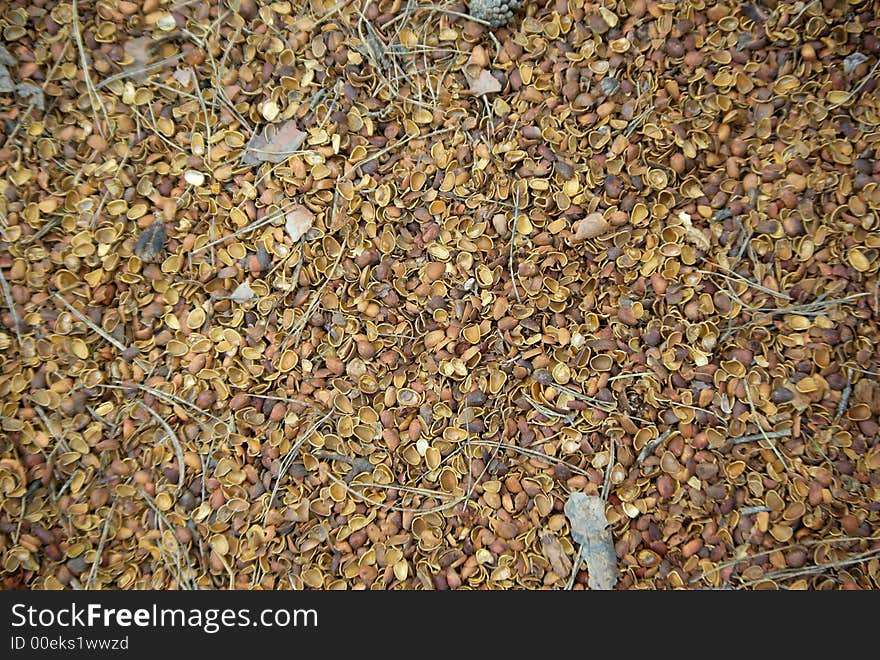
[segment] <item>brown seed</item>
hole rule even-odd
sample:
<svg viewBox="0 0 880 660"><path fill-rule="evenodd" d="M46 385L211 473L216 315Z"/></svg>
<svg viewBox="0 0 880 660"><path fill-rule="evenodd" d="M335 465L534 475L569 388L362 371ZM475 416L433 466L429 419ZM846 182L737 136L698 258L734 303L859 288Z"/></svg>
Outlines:
<svg viewBox="0 0 880 660"><path fill-rule="evenodd" d="M365 340L360 340L356 342L358 354L363 358L368 359L373 357L376 353L376 349L372 342Z"/></svg>
<svg viewBox="0 0 880 660"><path fill-rule="evenodd" d="M276 402L271 411L269 417L271 421L276 422L283 420L287 412L286 407L282 402Z"/></svg>
<svg viewBox="0 0 880 660"><path fill-rule="evenodd" d="M446 264L442 262L432 262L425 266L425 280L428 282L434 282L442 277L446 269Z"/></svg>
<svg viewBox="0 0 880 660"><path fill-rule="evenodd" d="M703 539L697 538L689 541L682 546L682 557L687 558L697 553L703 546Z"/></svg>
<svg viewBox="0 0 880 660"><path fill-rule="evenodd" d="M665 498L669 498L672 494L674 490L674 481L668 474L664 474L657 478L657 490L661 497Z"/></svg>

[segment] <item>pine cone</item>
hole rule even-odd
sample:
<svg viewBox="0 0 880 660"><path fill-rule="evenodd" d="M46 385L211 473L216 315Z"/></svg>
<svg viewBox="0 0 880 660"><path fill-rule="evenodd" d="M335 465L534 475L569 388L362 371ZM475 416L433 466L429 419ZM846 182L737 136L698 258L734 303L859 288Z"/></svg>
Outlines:
<svg viewBox="0 0 880 660"><path fill-rule="evenodd" d="M498 28L506 25L513 20L514 12L522 7L522 0L469 0L468 7L470 15L475 18L488 22L491 28Z"/></svg>

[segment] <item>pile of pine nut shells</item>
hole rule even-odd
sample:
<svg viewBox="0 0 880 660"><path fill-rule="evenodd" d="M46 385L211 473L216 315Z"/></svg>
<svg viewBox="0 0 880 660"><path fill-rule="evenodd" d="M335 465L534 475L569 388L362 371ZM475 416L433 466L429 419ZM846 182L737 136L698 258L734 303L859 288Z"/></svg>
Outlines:
<svg viewBox="0 0 880 660"><path fill-rule="evenodd" d="M562 507L572 491L605 497L621 589L867 589L880 587L880 497L878 279L880 240L880 13L872 0L753 1L527 0L508 25L492 29L467 17L467 3L411 0L7 1L0 17L0 536L0 584L7 589L586 589L589 581Z"/></svg>

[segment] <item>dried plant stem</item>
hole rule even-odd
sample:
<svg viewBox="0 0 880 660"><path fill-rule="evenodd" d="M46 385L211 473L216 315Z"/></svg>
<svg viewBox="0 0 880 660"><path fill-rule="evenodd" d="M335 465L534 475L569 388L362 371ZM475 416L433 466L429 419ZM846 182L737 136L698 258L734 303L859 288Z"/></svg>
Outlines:
<svg viewBox="0 0 880 660"><path fill-rule="evenodd" d="M794 27L794 25L806 11L819 2L819 0L811 0L804 5L801 9L788 23L787 27Z"/></svg>
<svg viewBox="0 0 880 660"><path fill-rule="evenodd" d="M673 401L667 401L672 407L676 406L701 412L714 417L720 421L724 421L722 417L716 413L708 409L679 402Z"/></svg>
<svg viewBox="0 0 880 660"><path fill-rule="evenodd" d="M713 574L740 563L752 561L779 552L795 548L810 547L823 544L833 544L853 542L864 542L880 540L880 536L874 536L865 537L854 537L848 536L809 540L755 553L750 555L746 555L720 563L712 568L692 577L690 583L692 584Z"/></svg>
<svg viewBox="0 0 880 660"><path fill-rule="evenodd" d="M514 445L502 443L498 444L490 441L472 440L470 443L476 446L488 446L497 447L502 450L511 450L536 459L566 466L568 469L577 474L585 476L589 476L586 471L562 459L537 451Z"/></svg>
<svg viewBox="0 0 880 660"><path fill-rule="evenodd" d="M572 589L578 572L579 572L581 564L584 558L584 546L579 544L577 552L568 581L566 584L565 589L567 591Z"/></svg>
<svg viewBox="0 0 880 660"><path fill-rule="evenodd" d="M852 391L852 371L848 368L846 369L847 379L846 384L841 396L841 399L838 405L833 422L836 425L847 408Z"/></svg>
<svg viewBox="0 0 880 660"><path fill-rule="evenodd" d="M384 504L370 498L353 487L374 488L404 492L439 499L454 497L454 494L411 487L398 484L380 484L369 482L349 483L328 472L328 478L343 487L348 493L361 500L392 511L418 513L438 512L452 508L468 497L461 497L438 507L432 507L428 509L408 507L392 504Z"/></svg>
<svg viewBox="0 0 880 660"><path fill-rule="evenodd" d="M762 439L769 440L786 437L790 437L792 433L791 428L778 431L771 431L755 434L746 435L736 438L731 441L732 446L760 440Z"/></svg>
<svg viewBox="0 0 880 660"><path fill-rule="evenodd" d="M473 16L469 14L455 11L441 7L430 5L426 6L421 6L416 9L421 10L427 10L452 16L457 18L461 18L490 28L490 23L482 19Z"/></svg>
<svg viewBox="0 0 880 660"><path fill-rule="evenodd" d="M296 204L292 202L279 209L276 213L266 215L262 219L254 221L241 229L192 250L189 254L194 254L213 247L227 240L238 237L251 231L271 223L276 220L282 218L286 212L292 208Z"/></svg>
<svg viewBox="0 0 880 660"><path fill-rule="evenodd" d="M517 184L516 189L514 208L514 212L510 230L511 234L508 263L509 274L512 288L518 302L522 302L516 283L516 278L514 270L514 256L516 235L520 206L520 189Z"/></svg>
<svg viewBox="0 0 880 660"><path fill-rule="evenodd" d="M130 391L132 389L138 389L159 398L169 404L177 403L218 423L226 426L229 432L233 432L234 428L233 424L229 421L225 421L211 414L192 403L176 395L167 393L159 389L137 383L133 383L125 385L121 384L116 385L104 384L99 385L99 387L113 389Z"/></svg>
<svg viewBox="0 0 880 660"><path fill-rule="evenodd" d="M145 134L137 133L129 140L128 144L122 159L115 172L113 180L117 179L127 163L129 156L134 145L143 138ZM110 190L108 186L100 201L98 206L90 221L90 228L94 228L97 219L103 209L107 199L110 194Z"/></svg>
<svg viewBox="0 0 880 660"><path fill-rule="evenodd" d="M751 515L762 512L768 512L772 511L769 507L763 506L758 506L746 507L740 510L740 513L742 516Z"/></svg>
<svg viewBox="0 0 880 660"><path fill-rule="evenodd" d="M107 538L115 510L118 501L115 498L105 520L99 542L96 551L95 557L90 570L86 583L86 589L93 589L94 582L103 551L103 548Z"/></svg>
<svg viewBox="0 0 880 660"><path fill-rule="evenodd" d="M766 580L781 580L788 579L805 575L818 575L830 569L855 565L869 561L877 556L880 552L880 548L875 548L842 560L798 568L786 569L774 572L768 573L761 577L754 580L748 580L741 583L738 588L741 589L757 584Z"/></svg>
<svg viewBox="0 0 880 660"><path fill-rule="evenodd" d="M601 499L607 502L608 496L610 492L611 482L611 478L616 458L616 436L613 434L609 434L609 460L605 474L601 495Z"/></svg>
<svg viewBox="0 0 880 660"><path fill-rule="evenodd" d="M318 305L326 289L341 261L346 249L348 239L347 235L343 242L336 260L328 273L327 277L320 288L313 297L309 306L301 317L297 321L287 337L282 344L281 350L285 349L288 342L292 337L294 345L298 344L302 331L305 327Z"/></svg>
<svg viewBox="0 0 880 660"><path fill-rule="evenodd" d="M874 376L880 376L880 372L871 371L862 369L851 365L845 365L847 369L853 371L864 374Z"/></svg>
<svg viewBox="0 0 880 660"><path fill-rule="evenodd" d="M617 380L633 378L646 377L656 377L656 375L651 372L635 372L631 373L623 373L612 376L607 379L607 382L612 382Z"/></svg>
<svg viewBox="0 0 880 660"><path fill-rule="evenodd" d="M316 404L303 399L292 398L258 394L248 393L248 396L259 399L293 403L308 406L314 408Z"/></svg>
<svg viewBox="0 0 880 660"><path fill-rule="evenodd" d="M789 301L792 300L790 296L784 293L778 292L763 286L733 271L726 269L731 275L698 269L697 272L710 276L716 276L744 283L750 287L774 297ZM724 268L717 264L712 264L719 268Z"/></svg>
<svg viewBox="0 0 880 660"><path fill-rule="evenodd" d="M99 108L109 130L111 127L110 122L100 96L97 91L91 77L91 68L86 56L86 49L82 40L78 10L78 0L72 0L72 27L73 35L78 51L86 87L92 109L96 113L95 122L99 134L104 135L103 130L97 116L97 111Z"/></svg>
<svg viewBox="0 0 880 660"><path fill-rule="evenodd" d="M291 447L282 460L279 467L269 499L265 505L264 512L262 519L262 524L265 525L272 506L276 498L281 481L283 475L290 467L297 456L302 445L324 422L332 416L333 412L332 410L322 417L307 428L307 429Z"/></svg>
<svg viewBox="0 0 880 660"><path fill-rule="evenodd" d="M848 94L847 98L840 102L829 106L829 110L837 108L846 103L856 95L867 83L870 80L880 67L880 59L879 59L868 73Z"/></svg>
<svg viewBox="0 0 880 660"><path fill-rule="evenodd" d="M37 414L45 426L50 436L54 437L57 441L52 453L54 455L55 451L60 447L64 452L69 452L70 450L64 439L63 435L49 420L41 406L35 404L34 408Z"/></svg>
<svg viewBox="0 0 880 660"><path fill-rule="evenodd" d="M766 321L770 321L773 317L782 315L795 314L810 317L814 317L826 313L829 308L835 305L851 302L853 300L870 295L869 293L860 293L836 299L824 300L824 294L815 300L809 303L781 308L748 308L755 316L751 319L737 326L732 325L730 318L728 328L722 336L720 341L724 341L732 335L742 330Z"/></svg>
<svg viewBox="0 0 880 660"><path fill-rule="evenodd" d="M642 462L653 453L655 449L659 446L671 435L673 431L672 429L668 429L654 439L649 441L642 449L637 459L637 462Z"/></svg>
<svg viewBox="0 0 880 660"><path fill-rule="evenodd" d="M205 150L205 163L210 165L211 159L210 155L212 142L212 135L211 122L198 79L196 72L191 66L189 69L191 77L194 82L194 88L198 97L198 101L204 116L206 134L205 138L207 146Z"/></svg>
<svg viewBox="0 0 880 660"><path fill-rule="evenodd" d="M14 300L11 293L11 290L3 273L2 269L0 269L0 287L2 287L6 304L10 312L12 319L13 327L19 347L22 347L22 339L20 331L22 322L15 306Z"/></svg>
<svg viewBox="0 0 880 660"><path fill-rule="evenodd" d="M165 58L154 63L131 69L112 75L98 83L95 87L97 91L112 83L132 76L136 76L142 74L161 68L167 65L175 63L183 58L183 53L178 54Z"/></svg>
<svg viewBox="0 0 880 660"><path fill-rule="evenodd" d="M58 300L77 318L84 323L93 331L106 341L122 352L130 351L130 348L121 343L81 313L64 299L60 294L53 292L53 296ZM149 368L145 362L141 362L140 366L144 368Z"/></svg>
<svg viewBox="0 0 880 660"><path fill-rule="evenodd" d="M191 576L195 573L187 552L181 550L181 542L174 536L177 547L176 556L173 558L176 569L176 576L178 583L182 589L191 590L197 590L198 588ZM142 489L138 488L137 491L156 515L157 527L160 533L157 543L160 552L164 557L166 553L164 546L163 537L161 527L163 523L168 530L173 530L174 528L151 496ZM189 571L189 577L184 573L181 558L184 560Z"/></svg>
<svg viewBox="0 0 880 660"><path fill-rule="evenodd" d="M575 417L574 411L572 411L567 414L558 412L550 409L537 402L529 396L524 394L524 397L533 408L549 419L559 419L564 420L568 423L571 423Z"/></svg>
<svg viewBox="0 0 880 660"><path fill-rule="evenodd" d="M70 37L68 36L60 55L48 72L42 86L44 92L47 85L53 80L55 72L64 60L65 56L70 45ZM37 105L32 101L18 119L14 127L7 137L4 144L9 144L17 134L23 124L27 119L33 109Z"/></svg>
<svg viewBox="0 0 880 660"><path fill-rule="evenodd" d="M176 434L167 422L157 413L151 408L141 401L135 402L153 417L163 428L166 432L173 447L179 464L178 469L178 476L177 493L179 494L183 488L185 477L185 471L184 454Z"/></svg>
<svg viewBox="0 0 880 660"><path fill-rule="evenodd" d="M352 168L342 175L342 179L353 177L354 173L366 164L381 157L396 148L398 148L415 139L424 140L456 130L456 126L441 129L422 135L411 135L388 146L383 148L361 160L356 163Z"/></svg>

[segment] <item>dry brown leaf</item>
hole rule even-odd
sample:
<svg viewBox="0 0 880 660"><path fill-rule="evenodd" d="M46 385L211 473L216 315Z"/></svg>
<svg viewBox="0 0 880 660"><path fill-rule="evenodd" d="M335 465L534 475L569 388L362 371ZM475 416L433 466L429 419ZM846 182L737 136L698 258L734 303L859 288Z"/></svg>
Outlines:
<svg viewBox="0 0 880 660"><path fill-rule="evenodd" d="M22 82L17 84L15 90L17 95L24 100L27 101L41 111L45 111L45 97L42 88L29 82Z"/></svg>
<svg viewBox="0 0 880 660"><path fill-rule="evenodd" d="M570 573L572 565L571 561L565 553L559 541L553 533L549 531L545 531L541 536L542 548L542 553L546 559L550 562L553 572L559 577L564 580Z"/></svg>
<svg viewBox="0 0 880 660"><path fill-rule="evenodd" d="M0 93L7 93L13 91L15 86L11 76L7 68L2 64L0 64Z"/></svg>
<svg viewBox="0 0 880 660"><path fill-rule="evenodd" d="M477 75L473 77L469 77L469 87L471 92L479 96L487 94L500 92L502 88L501 83L493 76L489 70L485 69L481 69Z"/></svg>
<svg viewBox="0 0 880 660"><path fill-rule="evenodd" d="M7 93L13 91L14 87L13 81L7 67L17 66L18 60L4 47L0 44L0 93Z"/></svg>
<svg viewBox="0 0 880 660"><path fill-rule="evenodd" d="M306 133L298 129L295 120L289 120L277 128L273 126L267 126L261 131L253 134L242 156L242 163L246 165L258 165L264 162L269 162L275 164L283 162L299 149L306 137Z"/></svg>
<svg viewBox="0 0 880 660"><path fill-rule="evenodd" d="M236 287L230 296L230 299L236 302L243 303L248 302L254 299L255 293L246 280Z"/></svg>
<svg viewBox="0 0 880 660"><path fill-rule="evenodd" d="M189 86L192 81L192 71L189 69L182 69L178 68L172 74L176 81L180 84L185 88Z"/></svg>
<svg viewBox="0 0 880 660"><path fill-rule="evenodd" d="M128 39L123 46L124 52L133 58L133 61L125 67L125 71L138 71L148 64L151 54L151 45L156 42L150 37L146 36ZM140 72L131 76L133 81L139 83L143 82L146 77L146 72Z"/></svg>
<svg viewBox="0 0 880 660"><path fill-rule="evenodd" d="M7 66L15 66L18 64L18 60L0 43L0 64Z"/></svg>
<svg viewBox="0 0 880 660"><path fill-rule="evenodd" d="M293 206L291 210L286 213L285 218L285 228L294 243L300 240L311 227L314 221L314 216L310 210L306 207L298 204Z"/></svg>
<svg viewBox="0 0 880 660"><path fill-rule="evenodd" d="M711 248L711 244L709 240L703 232L692 224L691 217L688 213L683 211L678 215L682 225L685 229L685 238L699 249L707 253Z"/></svg>
<svg viewBox="0 0 880 660"><path fill-rule="evenodd" d="M587 564L590 590L611 590L617 582L617 572L616 555L612 537L607 527L607 519L605 513L605 502L599 497L586 495L580 492L572 492L564 507L564 511L570 522L572 538L582 546L582 555Z"/></svg>

